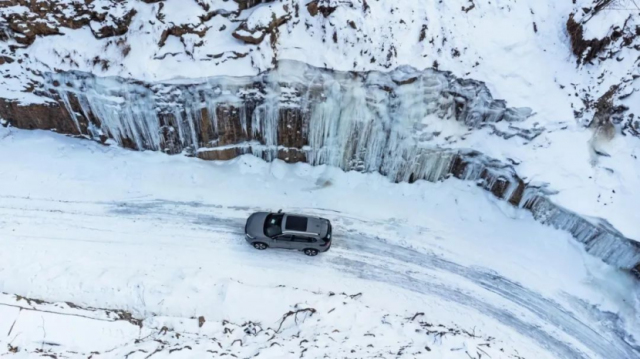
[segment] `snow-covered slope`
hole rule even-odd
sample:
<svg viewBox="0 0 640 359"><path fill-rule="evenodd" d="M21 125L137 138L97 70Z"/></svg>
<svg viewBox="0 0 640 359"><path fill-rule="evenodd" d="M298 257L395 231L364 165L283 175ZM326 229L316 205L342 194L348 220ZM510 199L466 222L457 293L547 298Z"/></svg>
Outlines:
<svg viewBox="0 0 640 359"><path fill-rule="evenodd" d="M12 339L0 352L25 356L52 355L68 358L146 358L153 353L155 358L251 357L272 358L295 357L317 358L330 357L334 358L383 357L387 355L428 356L440 358L468 358L467 354L505 358L518 353L511 343L502 342L493 337L483 337L481 332L427 321L424 313L413 313L402 316L364 305L360 293L311 292L286 286L248 285L232 280L215 283L219 288L219 316L178 317L155 315L141 320L124 311L80 307L73 303L48 303L35 299L0 294L0 328L6 329ZM255 297L260 297L260 304L255 306Z"/></svg>
<svg viewBox="0 0 640 359"><path fill-rule="evenodd" d="M621 94L634 92L638 43L636 31L638 12L629 0L616 1L594 15L594 5L608 0L552 1L500 0L482 3L466 0L439 2L336 0L283 0L268 2L243 10L233 1L164 0L151 2L99 0L86 4L65 0L52 0L36 6L27 1L14 0L3 3L0 13L7 23L2 51L5 57L17 62L2 67L13 76L2 80L6 86L4 98L36 99L20 91L41 71L86 71L102 76L118 76L148 81L227 75L254 75L275 66L276 60L291 59L319 67L347 71L390 70L405 64L421 69L435 67L452 72L456 75L486 82L496 97L505 99L515 107L534 107L541 123L572 119L574 114L588 122L594 114L594 103L614 85L622 84ZM580 28L579 40L613 38L583 61L572 51L591 51L575 37L569 33L567 24L572 14ZM245 42L239 34L249 33L256 43ZM638 102L628 98L623 104Z"/></svg>

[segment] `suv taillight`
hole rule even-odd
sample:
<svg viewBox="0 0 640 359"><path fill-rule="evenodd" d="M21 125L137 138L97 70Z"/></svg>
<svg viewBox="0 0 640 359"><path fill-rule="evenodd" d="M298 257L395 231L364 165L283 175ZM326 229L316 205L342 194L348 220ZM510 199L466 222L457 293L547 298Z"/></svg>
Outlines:
<svg viewBox="0 0 640 359"><path fill-rule="evenodd" d="M332 227L330 223L329 222L329 226L327 234L322 240L322 242L320 245L320 246L324 246L328 245L331 241L332 233Z"/></svg>

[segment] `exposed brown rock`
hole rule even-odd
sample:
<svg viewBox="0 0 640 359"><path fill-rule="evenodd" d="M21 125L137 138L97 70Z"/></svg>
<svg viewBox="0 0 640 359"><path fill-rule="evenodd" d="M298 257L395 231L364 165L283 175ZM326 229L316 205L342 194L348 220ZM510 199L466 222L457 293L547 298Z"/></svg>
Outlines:
<svg viewBox="0 0 640 359"><path fill-rule="evenodd" d="M237 157L245 153L242 148L234 147L229 148L219 149L215 149L208 151L200 151L197 153L197 157L204 160L213 160L211 161L219 160L224 161L232 159Z"/></svg>
<svg viewBox="0 0 640 359"><path fill-rule="evenodd" d="M239 109L230 105L221 104L216 109L218 133L219 135L217 146L222 146L244 142L249 140L243 130ZM249 123L247 123L247 133L253 133Z"/></svg>
<svg viewBox="0 0 640 359"><path fill-rule="evenodd" d="M185 25L187 24L179 26L173 26L167 29L165 29L161 35L158 45L160 47L164 46L169 36L181 37L186 34L195 34L202 38L206 35L208 28L203 27L199 28L192 25Z"/></svg>
<svg viewBox="0 0 640 359"><path fill-rule="evenodd" d="M289 163L307 162L306 153L297 149L291 148L289 149L282 149L278 150L278 159L282 160Z"/></svg>
<svg viewBox="0 0 640 359"><path fill-rule="evenodd" d="M245 10L260 4L263 3L273 2L273 0L234 0L239 6L239 10Z"/></svg>
<svg viewBox="0 0 640 359"><path fill-rule="evenodd" d="M505 199L506 191L509 189L510 181L505 177L500 176L495 179L495 175L491 175L487 173L485 178L489 183L493 183L488 189L493 195L500 199Z"/></svg>
<svg viewBox="0 0 640 359"><path fill-rule="evenodd" d="M92 21L105 24L97 30L91 29L96 38L103 38L123 35L128 31L128 27L136 12L132 9L121 18L117 18L110 15L109 22L105 23L108 9L91 7L91 2L82 3L78 2L70 3L53 0L48 1L13 0L0 2L0 7L21 6L25 7L30 11L13 13L3 16L3 20L8 24L8 28L18 43L29 46L33 43L38 36L60 35L60 27L75 29L88 26Z"/></svg>
<svg viewBox="0 0 640 359"><path fill-rule="evenodd" d="M131 22L136 13L137 13L135 9L131 9L123 18L112 18L112 22L108 25L103 26L99 29L97 31L93 31L94 36L97 38L104 38L116 36L120 36L126 34L129 28Z"/></svg>
<svg viewBox="0 0 640 359"><path fill-rule="evenodd" d="M20 4L18 0L2 0L4 1L0 2L0 8L11 7L11 6L15 6Z"/></svg>
<svg viewBox="0 0 640 359"><path fill-rule="evenodd" d="M281 109L279 114L278 129L278 144L290 148L301 148L308 144L304 126L304 121L300 109L295 109L292 108L288 109Z"/></svg>
<svg viewBox="0 0 640 359"><path fill-rule="evenodd" d="M160 124L160 133L162 137L162 151L168 154L177 154L182 152L183 147L180 141L178 133L176 129L176 122L175 118L173 114L169 114L160 113L158 116Z"/></svg>
<svg viewBox="0 0 640 359"><path fill-rule="evenodd" d="M18 102L0 98L0 117L8 121L13 126L26 129L33 129L54 130L61 133L79 135L80 133L71 119L65 108L54 102L43 104L31 104L27 106L23 106Z"/></svg>
<svg viewBox="0 0 640 359"><path fill-rule="evenodd" d="M322 0L313 0L307 4L307 9L312 16L316 16L318 13L322 13L325 18L330 16L337 8L336 6L330 6L329 2Z"/></svg>
<svg viewBox="0 0 640 359"><path fill-rule="evenodd" d="M51 24L47 22L43 22L37 21L21 14L10 14L7 20L9 25L9 29L14 33L14 37L17 42L24 45L31 45L35 40L37 36L41 35L45 36L50 35L60 35L59 29L55 24Z"/></svg>
<svg viewBox="0 0 640 359"><path fill-rule="evenodd" d="M518 178L515 179L515 180L517 184L517 187L513 192L510 198L507 199L509 203L515 206L516 206L520 205L523 199L524 192L526 188L526 185L522 179Z"/></svg>
<svg viewBox="0 0 640 359"><path fill-rule="evenodd" d="M215 148L208 150L201 150L195 155L199 158L204 160L223 161L230 160L242 155L252 153L251 148L242 144L237 146L227 147L219 149ZM277 151L277 158L286 162L290 163L307 162L306 154L301 150L293 148L282 148Z"/></svg>
<svg viewBox="0 0 640 359"><path fill-rule="evenodd" d="M288 13L280 17L276 17L275 14L272 14L272 19L269 24L265 27L249 28L246 22L241 23L235 31L231 34L235 38L250 44L259 44L263 41L267 34L273 34L272 38L276 37L277 28L291 19L291 15Z"/></svg>
<svg viewBox="0 0 640 359"><path fill-rule="evenodd" d="M566 26L571 42L572 50L577 59L578 64L591 62L611 41L610 37L606 37L602 39L592 39L588 40L584 39L584 32L583 25L575 21L574 15L572 14L567 21Z"/></svg>
<svg viewBox="0 0 640 359"><path fill-rule="evenodd" d="M9 64L14 62L14 59L10 57L6 56L0 56L0 65L7 63Z"/></svg>
<svg viewBox="0 0 640 359"><path fill-rule="evenodd" d="M619 85L613 85L604 95L599 98L594 107L596 111L590 126L593 128L598 128L607 132L607 136L609 139L613 137L614 133L611 131L614 131L612 122L612 118L627 110L628 108L621 106L616 106L614 103L615 97L620 87Z"/></svg>
<svg viewBox="0 0 640 359"><path fill-rule="evenodd" d="M419 78L415 77L413 77L401 81L393 80L397 85L405 85L414 83Z"/></svg>
<svg viewBox="0 0 640 359"><path fill-rule="evenodd" d="M452 161L451 168L450 170L453 176L459 179L463 179L464 174L468 163L464 161L460 155L456 155Z"/></svg>
<svg viewBox="0 0 640 359"><path fill-rule="evenodd" d="M309 2L306 6L308 11L311 16L316 16L318 13L318 0L316 0Z"/></svg>
<svg viewBox="0 0 640 359"><path fill-rule="evenodd" d="M249 31L242 23L232 34L233 37L246 43L256 45L261 43L265 39L266 34L263 30L259 30Z"/></svg>

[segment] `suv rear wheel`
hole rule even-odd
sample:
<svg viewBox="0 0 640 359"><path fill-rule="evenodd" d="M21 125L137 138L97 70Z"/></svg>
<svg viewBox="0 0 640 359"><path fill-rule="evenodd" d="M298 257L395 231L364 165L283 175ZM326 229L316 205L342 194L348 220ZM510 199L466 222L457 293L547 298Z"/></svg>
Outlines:
<svg viewBox="0 0 640 359"><path fill-rule="evenodd" d="M263 250L267 249L268 246L266 244L259 242L257 242L253 244L254 248L258 249L259 250Z"/></svg>
<svg viewBox="0 0 640 359"><path fill-rule="evenodd" d="M319 252L315 249L306 249L302 252L308 256L316 256L318 253Z"/></svg>

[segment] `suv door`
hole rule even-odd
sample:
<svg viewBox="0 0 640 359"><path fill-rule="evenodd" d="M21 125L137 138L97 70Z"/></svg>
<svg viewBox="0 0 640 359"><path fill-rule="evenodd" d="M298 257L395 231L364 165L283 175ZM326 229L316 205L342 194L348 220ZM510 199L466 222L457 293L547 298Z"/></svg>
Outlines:
<svg viewBox="0 0 640 359"><path fill-rule="evenodd" d="M294 235L291 243L293 249L302 250L311 247L313 244L314 239L313 238L304 236L296 235L295 237Z"/></svg>
<svg viewBox="0 0 640 359"><path fill-rule="evenodd" d="M293 236L289 234L282 234L273 239L273 242L272 247L278 248L291 249L292 249L292 244Z"/></svg>

